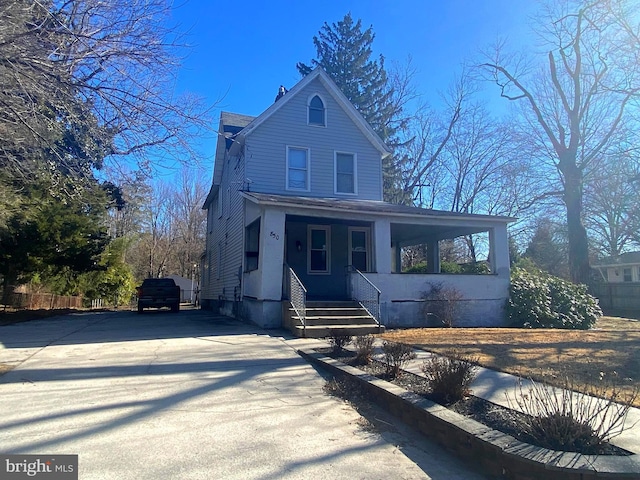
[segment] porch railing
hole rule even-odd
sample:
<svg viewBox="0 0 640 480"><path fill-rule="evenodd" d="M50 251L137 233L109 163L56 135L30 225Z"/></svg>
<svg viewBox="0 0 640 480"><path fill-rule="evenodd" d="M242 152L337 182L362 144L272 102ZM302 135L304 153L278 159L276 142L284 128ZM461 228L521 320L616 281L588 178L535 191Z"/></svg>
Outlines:
<svg viewBox="0 0 640 480"><path fill-rule="evenodd" d="M380 326L380 299L381 291L359 270L352 266L348 266L347 269L350 276L350 293L351 299L358 302L374 319L377 325Z"/></svg>
<svg viewBox="0 0 640 480"><path fill-rule="evenodd" d="M287 276L287 282L289 293L289 299L296 314L300 320L303 328L303 335L306 335L306 300L307 290L295 273L294 270L287 265L285 265L285 269Z"/></svg>

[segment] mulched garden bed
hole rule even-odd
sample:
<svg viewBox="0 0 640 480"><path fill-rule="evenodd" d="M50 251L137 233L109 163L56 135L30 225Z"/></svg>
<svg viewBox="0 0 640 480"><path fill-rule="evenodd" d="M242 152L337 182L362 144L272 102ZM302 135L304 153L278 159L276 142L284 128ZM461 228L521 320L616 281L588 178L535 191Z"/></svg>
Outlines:
<svg viewBox="0 0 640 480"><path fill-rule="evenodd" d="M526 421L527 415L521 412L502 406L481 398L471 395L462 400L445 406L450 409L460 414L473 419L493 429L509 435L523 442L538 446L533 438L523 431L522 424ZM430 400L435 401L430 395L427 380L423 377L404 371L402 375L394 379L389 379L386 373L386 365L382 362L374 360L368 365L360 365L355 360L355 354L349 350L345 350L337 355L329 348L316 349L316 350L346 364L357 368L371 375L399 386L407 390L422 396ZM628 456L632 453L608 443L601 445L598 451L587 453L602 455L617 455Z"/></svg>

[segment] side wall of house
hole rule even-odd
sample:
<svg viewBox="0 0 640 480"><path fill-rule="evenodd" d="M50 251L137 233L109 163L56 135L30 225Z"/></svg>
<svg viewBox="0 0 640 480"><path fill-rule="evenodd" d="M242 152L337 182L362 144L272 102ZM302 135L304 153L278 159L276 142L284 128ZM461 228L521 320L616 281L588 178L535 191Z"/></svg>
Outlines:
<svg viewBox="0 0 640 480"><path fill-rule="evenodd" d="M252 182L249 189L256 192L321 197L357 198L371 200L382 200L382 176L381 155L329 93L320 80L316 79L299 92L252 133L246 139L247 176ZM287 146L292 147L308 148L310 157L310 180L309 191L288 190L286 186L287 170ZM356 154L356 195L335 193L335 164L334 160L336 152ZM326 111L326 126L308 125L307 103L316 93L322 98Z"/></svg>
<svg viewBox="0 0 640 480"><path fill-rule="evenodd" d="M202 307L221 311L226 314L234 314L241 294L241 280L242 276L244 227L243 222L244 201L239 192L243 187L245 178L244 171L244 161L243 154L237 157L226 155L220 186L218 194L210 206L208 213L207 242L203 276Z"/></svg>

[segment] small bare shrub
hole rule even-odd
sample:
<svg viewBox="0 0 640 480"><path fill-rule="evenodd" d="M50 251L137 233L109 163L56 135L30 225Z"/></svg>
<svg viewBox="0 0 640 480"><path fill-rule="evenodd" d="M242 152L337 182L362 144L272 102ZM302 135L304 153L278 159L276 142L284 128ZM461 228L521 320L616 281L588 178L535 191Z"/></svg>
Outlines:
<svg viewBox="0 0 640 480"><path fill-rule="evenodd" d="M454 350L445 353L445 356L439 356L433 355L424 362L421 368L427 379L429 386L430 394L435 401L444 405L448 405L456 402L471 394L470 386L476 375L477 371L477 359L466 357Z"/></svg>
<svg viewBox="0 0 640 480"><path fill-rule="evenodd" d="M347 332L337 329L330 329L329 334L328 341L331 346L333 354L338 354L342 353L345 347L352 342L352 336Z"/></svg>
<svg viewBox="0 0 640 480"><path fill-rule="evenodd" d="M356 336L352 342L356 350L356 356L355 360L356 364L361 365L367 365L371 363L373 352L373 346L375 338L373 335L364 335L360 336Z"/></svg>
<svg viewBox="0 0 640 480"><path fill-rule="evenodd" d="M422 293L422 299L425 301L423 309L425 316L434 315L445 327L453 327L460 313L461 301L465 298L459 290L452 286L437 282L428 284L429 290Z"/></svg>
<svg viewBox="0 0 640 480"><path fill-rule="evenodd" d="M384 353L386 368L386 374L391 380L401 375L402 368L412 359L416 358L416 355L411 346L406 344L387 341L384 341L382 347Z"/></svg>
<svg viewBox="0 0 640 480"><path fill-rule="evenodd" d="M626 396L615 382L605 380L603 374L601 383L595 386L580 386L565 374L561 389L530 380L529 387L524 387L520 381L514 401L517 407L529 416L523 427L526 432L541 446L556 450L579 452L585 454L596 454L603 444L624 431L627 414L638 395L637 389Z"/></svg>

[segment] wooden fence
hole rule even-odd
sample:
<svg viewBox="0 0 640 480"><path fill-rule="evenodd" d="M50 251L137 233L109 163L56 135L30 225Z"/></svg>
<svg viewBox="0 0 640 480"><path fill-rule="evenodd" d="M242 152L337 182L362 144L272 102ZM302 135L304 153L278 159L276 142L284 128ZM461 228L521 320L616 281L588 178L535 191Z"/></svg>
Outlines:
<svg viewBox="0 0 640 480"><path fill-rule="evenodd" d="M601 284L593 285L590 289L590 293L599 299L600 305L605 314L616 315L622 316L627 315L636 318L640 318L640 283L610 283L606 284Z"/></svg>
<svg viewBox="0 0 640 480"><path fill-rule="evenodd" d="M83 298L76 296L64 296L49 294L15 293L10 293L4 298L4 309L23 310L35 310L42 309L46 310L53 309L80 309L83 305Z"/></svg>

